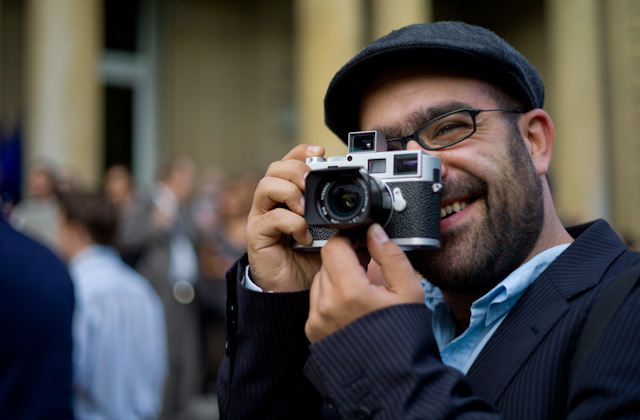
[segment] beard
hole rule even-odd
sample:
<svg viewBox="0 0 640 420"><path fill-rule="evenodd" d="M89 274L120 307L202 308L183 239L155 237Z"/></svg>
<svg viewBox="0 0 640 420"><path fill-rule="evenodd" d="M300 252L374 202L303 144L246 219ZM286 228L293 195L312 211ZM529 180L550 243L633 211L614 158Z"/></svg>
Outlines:
<svg viewBox="0 0 640 420"><path fill-rule="evenodd" d="M500 165L499 171L501 178L492 185L472 175L465 175L463 179L444 182L444 198L465 196L477 198L476 205L484 203L485 211L484 217L473 225L447 231L441 236L441 248L433 251L411 252L407 254L415 269L430 282L444 291L467 294L471 293L484 295L524 262L536 244L544 223L544 210L541 181L518 130L511 128L509 147L509 160Z"/></svg>

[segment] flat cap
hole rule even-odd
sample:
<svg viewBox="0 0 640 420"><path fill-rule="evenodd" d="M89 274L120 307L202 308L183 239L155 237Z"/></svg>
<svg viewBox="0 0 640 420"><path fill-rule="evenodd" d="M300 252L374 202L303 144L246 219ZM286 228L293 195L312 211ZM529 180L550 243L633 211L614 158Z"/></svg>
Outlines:
<svg viewBox="0 0 640 420"><path fill-rule="evenodd" d="M324 101L326 125L346 143L349 132L359 130L359 108L362 95L368 86L380 75L391 68L416 63L449 67L462 70L481 79L491 82L519 101L528 109L542 108L544 101L544 87L540 76L534 67L516 50L504 40L490 30L461 22L443 21L429 24L416 24L404 27L378 39L364 48L338 71L330 83Z"/></svg>

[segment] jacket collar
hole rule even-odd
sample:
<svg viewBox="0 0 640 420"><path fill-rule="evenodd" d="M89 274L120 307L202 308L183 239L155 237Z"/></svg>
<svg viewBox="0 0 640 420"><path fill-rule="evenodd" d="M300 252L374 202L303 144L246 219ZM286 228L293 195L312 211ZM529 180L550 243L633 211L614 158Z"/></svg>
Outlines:
<svg viewBox="0 0 640 420"><path fill-rule="evenodd" d="M522 365L541 341L569 308L569 303L572 298L585 291L596 286L611 263L626 250L626 246L615 233L606 221L599 220L589 224L568 228L569 233L576 239L534 282L515 306L479 355L467 374L475 392L492 402L497 401Z"/></svg>

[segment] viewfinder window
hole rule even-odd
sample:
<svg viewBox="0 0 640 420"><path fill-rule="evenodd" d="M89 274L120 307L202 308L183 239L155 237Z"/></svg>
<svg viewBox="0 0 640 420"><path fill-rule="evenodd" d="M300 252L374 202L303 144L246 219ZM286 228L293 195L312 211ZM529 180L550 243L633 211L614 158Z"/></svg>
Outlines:
<svg viewBox="0 0 640 420"><path fill-rule="evenodd" d="M401 155L394 155L394 175L418 175L418 154L403 154Z"/></svg>

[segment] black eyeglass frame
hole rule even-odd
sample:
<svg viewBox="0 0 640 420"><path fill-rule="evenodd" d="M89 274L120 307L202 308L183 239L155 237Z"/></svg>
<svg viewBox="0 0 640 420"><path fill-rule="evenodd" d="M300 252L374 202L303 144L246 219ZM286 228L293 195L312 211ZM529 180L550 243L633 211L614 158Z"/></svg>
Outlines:
<svg viewBox="0 0 640 420"><path fill-rule="evenodd" d="M402 150L406 150L407 143L411 140L415 141L424 149L432 151L447 148L459 143L470 137L475 133L477 128L476 121L477 115L483 112L504 112L523 113L528 112L523 109L518 108L510 109L482 109L463 108L451 111L434 118L428 121L419 128L413 133L403 137L399 137L386 140L388 145L391 142L400 142L402 145ZM443 118L456 113L462 112L464 111L468 112L473 122L473 129L470 134L448 145L436 147L432 147L425 144L419 137L418 133L431 124Z"/></svg>

